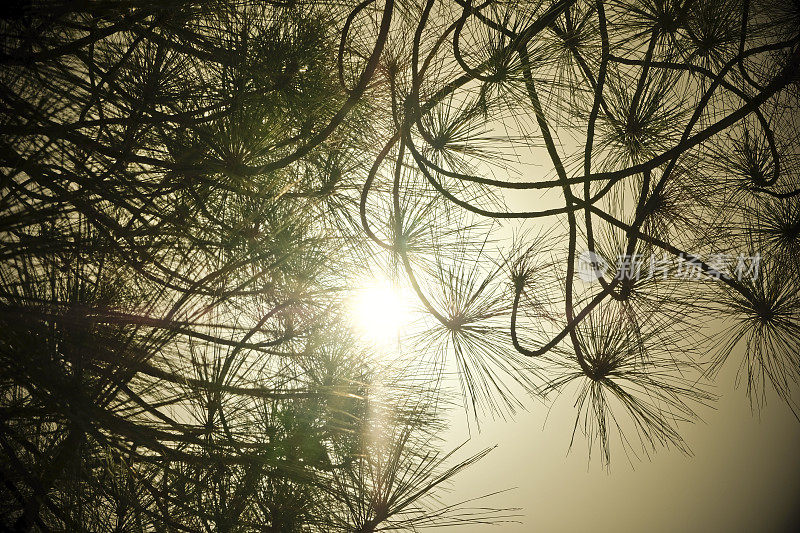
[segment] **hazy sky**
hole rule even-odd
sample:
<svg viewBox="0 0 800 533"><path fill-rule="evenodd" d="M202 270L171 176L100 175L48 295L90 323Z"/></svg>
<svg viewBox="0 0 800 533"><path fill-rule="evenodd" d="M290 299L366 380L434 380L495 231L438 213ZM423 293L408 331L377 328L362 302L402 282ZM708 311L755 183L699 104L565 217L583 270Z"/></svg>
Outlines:
<svg viewBox="0 0 800 533"><path fill-rule="evenodd" d="M472 451L495 444L499 446L483 460L458 476L446 501L450 502L510 487L517 488L490 500L493 506L522 507L519 523L450 528L446 531L579 532L791 532L800 524L800 425L785 405L773 398L759 418L751 415L749 403L741 389L733 390L737 360L732 357L718 378L716 392L722 396L712 407L699 410L705 422L681 425L682 433L694 454L691 458L674 449L659 449L650 459L627 461L624 455L612 456L611 472L604 472L598 459L588 463L585 440L578 430L572 452L567 454L575 413L572 396L563 395L548 414L548 406L534 405L528 413L520 413L514 420L484 423L480 434L474 434L467 448ZM467 436L464 414L455 412L451 440L452 444Z"/></svg>

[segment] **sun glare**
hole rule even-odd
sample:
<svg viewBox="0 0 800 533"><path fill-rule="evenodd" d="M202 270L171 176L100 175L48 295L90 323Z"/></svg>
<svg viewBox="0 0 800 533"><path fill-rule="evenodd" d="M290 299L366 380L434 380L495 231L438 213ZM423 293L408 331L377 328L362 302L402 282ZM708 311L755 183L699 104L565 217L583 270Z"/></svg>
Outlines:
<svg viewBox="0 0 800 533"><path fill-rule="evenodd" d="M408 293L386 282L375 282L358 289L353 300L353 316L355 324L365 339L377 344L384 345L396 344L403 330L412 320L411 305L412 301Z"/></svg>

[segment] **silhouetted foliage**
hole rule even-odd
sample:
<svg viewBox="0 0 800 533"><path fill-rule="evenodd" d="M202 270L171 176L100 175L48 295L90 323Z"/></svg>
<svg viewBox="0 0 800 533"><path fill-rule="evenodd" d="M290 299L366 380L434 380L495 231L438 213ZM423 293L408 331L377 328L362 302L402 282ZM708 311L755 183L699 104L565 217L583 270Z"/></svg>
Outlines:
<svg viewBox="0 0 800 533"><path fill-rule="evenodd" d="M448 375L455 374L469 419L504 415L571 390L575 395L576 425L607 466L616 447L633 456L669 444L688 453L680 428L713 400L707 386L722 364L736 364L755 408L774 393L797 414L800 338L800 126L798 122L800 10L795 0L639 0L271 2L13 2L0 23L0 192L0 517L10 530L177 531L372 531L497 522L514 511L440 503L439 487L488 451L457 459L442 443ZM348 301L360 282L375 275L410 289L418 301L417 319L393 350L364 340L353 330ZM609 266L593 284L577 275L582 252L592 252ZM739 253L761 261L742 277ZM656 264L658 275L640 275Z"/></svg>

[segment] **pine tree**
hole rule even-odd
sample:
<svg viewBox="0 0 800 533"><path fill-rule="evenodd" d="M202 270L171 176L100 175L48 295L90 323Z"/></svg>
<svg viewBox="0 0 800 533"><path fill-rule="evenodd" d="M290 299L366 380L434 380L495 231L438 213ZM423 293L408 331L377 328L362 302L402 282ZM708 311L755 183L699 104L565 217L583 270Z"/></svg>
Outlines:
<svg viewBox="0 0 800 533"><path fill-rule="evenodd" d="M572 391L577 394L575 426L607 467L615 449L646 456L661 445L689 451L680 429L714 399L707 389L721 365L735 364L757 409L774 393L797 414L800 342L798 81L800 10L794 0L632 0L273 2L131 2L13 3L0 24L0 169L0 388L0 517L9 530L174 531L371 531L496 522L512 518L516 510L441 504L437 491L490 450L469 454L442 441L445 415L458 403L476 423ZM354 331L349 303L359 281L376 274L410 290L417 302L416 323L399 340L402 363ZM592 283L579 278L583 251L607 266ZM726 321L718 334L703 322L711 314ZM461 398L448 395L449 373L455 372Z"/></svg>

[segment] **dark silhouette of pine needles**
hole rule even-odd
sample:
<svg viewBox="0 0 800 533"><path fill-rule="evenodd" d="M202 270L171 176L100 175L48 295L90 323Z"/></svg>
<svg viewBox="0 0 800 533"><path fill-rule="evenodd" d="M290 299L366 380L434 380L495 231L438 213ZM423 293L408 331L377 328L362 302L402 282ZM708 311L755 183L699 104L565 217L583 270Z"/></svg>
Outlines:
<svg viewBox="0 0 800 533"><path fill-rule="evenodd" d="M453 403L466 407L470 420L512 413L567 392L575 393L575 430L607 467L618 450L633 458L667 445L688 453L681 431L712 398L706 389L723 364L739 364L739 378L756 409L774 394L797 414L799 312L800 166L797 113L800 11L796 0L569 0L524 2L407 0L223 2L66 3L14 2L0 21L0 458L2 526L11 530L226 531L377 531L512 520L516 510L483 507L480 499L447 505L437 496L443 485L488 453L445 452L443 417ZM417 295L416 324L398 342L402 366L356 335L346 303L355 283L377 273ZM677 279L675 266L645 277L618 266L620 255L646 268L657 259L693 268L694 275ZM595 252L611 267L595 282L581 279L577 263L585 251ZM761 258L760 268L742 275L734 269L738 253ZM459 381L460 402L446 395L449 373ZM702 326L711 312L725 323L719 333Z"/></svg>

